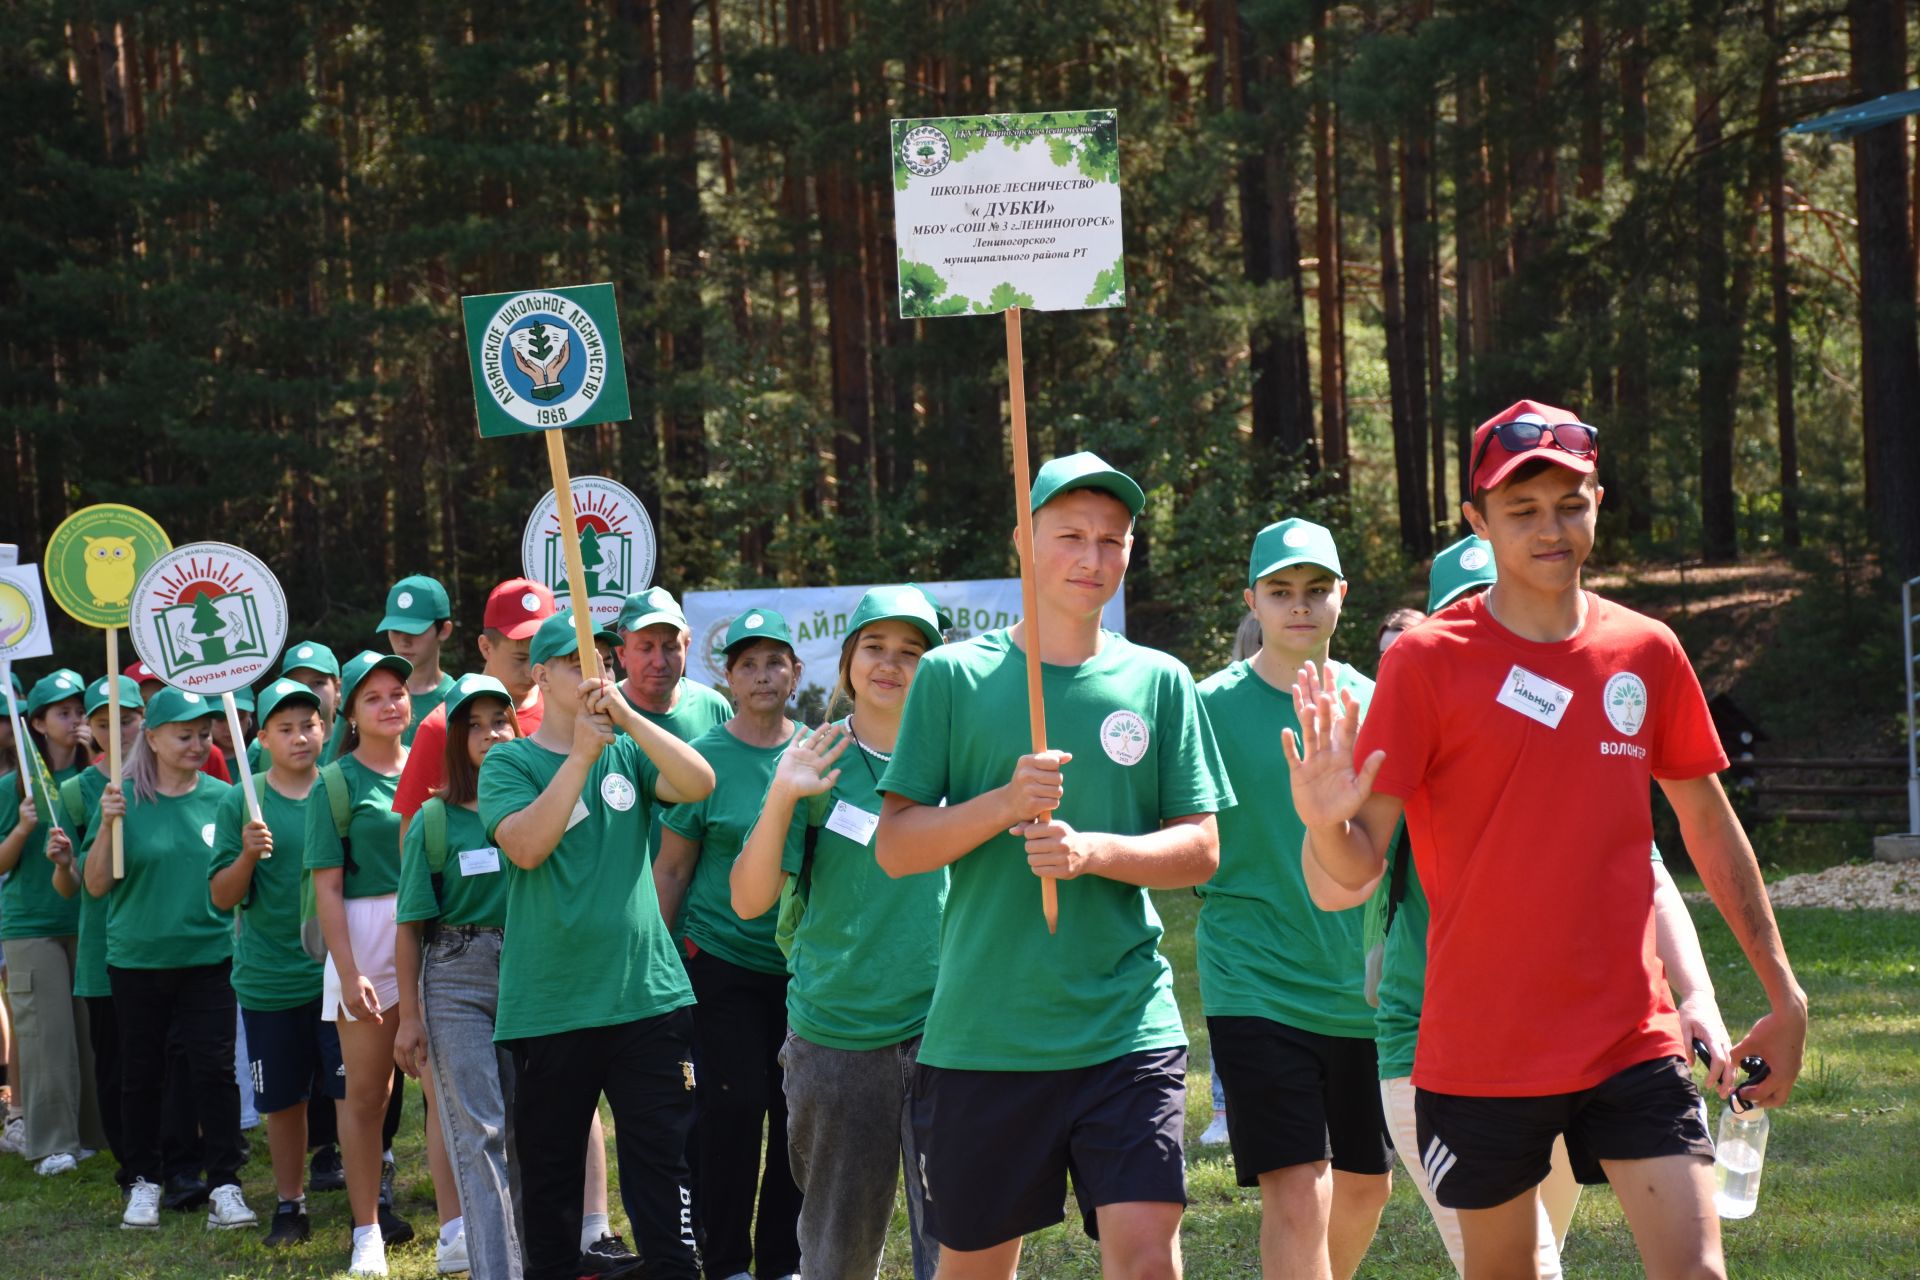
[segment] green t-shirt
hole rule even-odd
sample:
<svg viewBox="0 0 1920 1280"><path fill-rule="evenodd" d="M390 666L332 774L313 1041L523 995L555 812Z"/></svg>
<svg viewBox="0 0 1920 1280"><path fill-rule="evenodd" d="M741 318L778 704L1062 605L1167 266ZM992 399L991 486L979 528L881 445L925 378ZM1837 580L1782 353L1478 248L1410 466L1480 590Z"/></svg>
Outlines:
<svg viewBox="0 0 1920 1280"><path fill-rule="evenodd" d="M94 897L84 889L85 860L97 825L99 800L107 781L106 774L98 767L82 769L74 784L78 788L82 812L78 823L70 829L74 839L74 874L84 885L76 899L79 905L78 937L75 960L74 996L103 999L112 996L106 958L107 899ZM72 814L63 812L63 821L72 822Z"/></svg>
<svg viewBox="0 0 1920 1280"><path fill-rule="evenodd" d="M251 775L257 777L266 769L271 767L260 740L257 736L246 748L246 757Z"/></svg>
<svg viewBox="0 0 1920 1280"><path fill-rule="evenodd" d="M652 723L665 729L683 742L691 743L715 727L733 718L734 710L727 698L710 688L682 676L677 699L672 712L657 714L635 707L639 714ZM649 836L649 853L657 858L664 817L674 806L662 802L656 804ZM674 937L684 936L677 924Z"/></svg>
<svg viewBox="0 0 1920 1280"><path fill-rule="evenodd" d="M411 746L416 732L422 721L444 702L456 682L454 675L443 671L440 680L432 691L422 694L410 693L411 715L409 726L402 736L402 745Z"/></svg>
<svg viewBox="0 0 1920 1280"><path fill-rule="evenodd" d="M937 981L919 1060L945 1069L1060 1070L1104 1063L1127 1053L1186 1044L1167 961L1156 950L1162 927L1146 889L1092 875L1058 883L1059 935L1049 935L1041 909L1041 885L1028 866L1023 840L1002 832L952 864ZM1223 811L1235 798L1187 668L1169 656L1103 631L1101 652L1080 665L1043 667L1049 747L1071 753L1059 819L1078 830L1126 835L1150 834L1172 818ZM1030 751L1025 659L1003 630L927 652L914 677L898 744L879 788L921 804L962 803L1007 784L1019 757Z"/></svg>
<svg viewBox="0 0 1920 1280"><path fill-rule="evenodd" d="M705 800L673 807L664 819L667 828L700 845L700 852L682 904L679 926L695 945L735 965L761 973L786 975L788 962L775 941L778 905L751 920L741 920L732 908L730 881L731 868L759 816L772 776L791 738L775 747L757 747L742 742L724 726L716 726L690 744L712 765L717 785Z"/></svg>
<svg viewBox="0 0 1920 1280"><path fill-rule="evenodd" d="M349 754L338 762L351 796L348 834L351 841L354 865L344 876L344 898L353 899L393 894L398 886L400 818L391 808L399 776L377 773ZM345 866L345 850L334 820L323 777L317 780L306 813L304 865L310 870Z"/></svg>
<svg viewBox="0 0 1920 1280"><path fill-rule="evenodd" d="M509 863L488 840L477 812L461 806L445 805L447 845L439 897L435 895L426 850L426 822L417 814L409 824L404 842L396 919L402 923L439 919L447 926L474 925L497 929L506 925Z"/></svg>
<svg viewBox="0 0 1920 1280"><path fill-rule="evenodd" d="M1220 865L1214 877L1199 890L1203 898L1196 934L1197 971L1204 1009L1208 1016L1258 1017L1325 1036L1372 1038L1376 1012L1364 997L1364 906L1334 913L1316 908L1307 890L1300 861L1305 831L1293 808L1281 732L1299 728L1291 691L1274 688L1246 661L1238 661L1203 681L1197 688L1240 803L1219 815ZM1347 664L1335 664L1337 684L1365 711L1374 683Z"/></svg>
<svg viewBox="0 0 1920 1280"><path fill-rule="evenodd" d="M855 743L839 759L840 777L832 791L798 806L781 866L795 876L803 867L805 826L818 828L807 906L793 939L787 1002L789 1025L797 1034L826 1047L858 1052L895 1045L922 1033L938 973L941 922L948 891L948 869L893 879L880 868L875 858L871 826L882 808L876 784L886 762L865 754Z"/></svg>
<svg viewBox="0 0 1920 1280"><path fill-rule="evenodd" d="M324 967L306 954L301 941L305 841L308 828L307 810L315 801L320 781L305 799L290 799L256 775L262 815L273 836L273 855L256 862L248 891L238 910L232 982L240 1006L260 1012L290 1009L322 997ZM239 860L248 815L243 791L237 784L221 801L216 814L215 842L208 877Z"/></svg>
<svg viewBox="0 0 1920 1280"><path fill-rule="evenodd" d="M0 891L0 940L69 936L77 933L80 909L77 900L62 897L52 884L53 864L44 856L52 820L66 826L64 815L58 814L58 796L41 797L38 785L34 792L41 820L25 838L19 859ZM17 771L0 780L0 841L8 838L19 824L20 776ZM75 776L83 766L53 771L56 786Z"/></svg>
<svg viewBox="0 0 1920 1280"><path fill-rule="evenodd" d="M194 791L178 797L160 795L147 802L128 791L124 841L125 876L109 887L106 962L115 968L155 970L214 964L233 956L232 916L213 907L208 882L208 868L214 844L218 804L232 786L204 774L198 774Z"/></svg>
<svg viewBox="0 0 1920 1280"><path fill-rule="evenodd" d="M657 767L631 738L620 737L606 747L590 771L574 813L583 815L566 830L553 853L532 871L509 869L507 915L494 1039L501 1041L641 1020L693 1004L694 996L661 914L645 839L656 801ZM566 759L528 738L503 743L487 753L479 778L480 817L488 844L497 844L496 830L504 819L534 803Z"/></svg>

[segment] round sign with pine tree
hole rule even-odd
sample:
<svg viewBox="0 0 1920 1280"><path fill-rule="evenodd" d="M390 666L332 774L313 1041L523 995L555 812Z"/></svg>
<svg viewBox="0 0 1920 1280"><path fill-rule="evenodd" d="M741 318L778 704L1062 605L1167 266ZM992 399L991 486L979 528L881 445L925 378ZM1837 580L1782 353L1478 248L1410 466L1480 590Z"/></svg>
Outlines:
<svg viewBox="0 0 1920 1280"><path fill-rule="evenodd" d="M236 546L202 541L175 548L145 569L132 591L130 634L141 661L167 685L208 696L247 689L272 665L287 637L288 617L284 591L264 562Z"/></svg>

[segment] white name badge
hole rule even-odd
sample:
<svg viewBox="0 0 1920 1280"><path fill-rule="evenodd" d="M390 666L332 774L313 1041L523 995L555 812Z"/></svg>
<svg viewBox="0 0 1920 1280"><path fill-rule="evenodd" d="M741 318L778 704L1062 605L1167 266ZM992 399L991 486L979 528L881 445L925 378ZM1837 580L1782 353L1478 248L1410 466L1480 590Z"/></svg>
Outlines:
<svg viewBox="0 0 1920 1280"><path fill-rule="evenodd" d="M1503 680L1496 702L1550 728L1557 728L1573 695L1573 691L1516 664Z"/></svg>
<svg viewBox="0 0 1920 1280"><path fill-rule="evenodd" d="M467 877L498 873L501 868L499 851L496 846L477 849L462 850L459 856L462 877Z"/></svg>
<svg viewBox="0 0 1920 1280"><path fill-rule="evenodd" d="M570 830L588 816L588 809L583 798L576 799L576 803L570 815L566 825L566 830Z"/></svg>
<svg viewBox="0 0 1920 1280"><path fill-rule="evenodd" d="M837 802L826 823L826 828L862 846L870 843L877 829L878 815L859 809L843 800Z"/></svg>

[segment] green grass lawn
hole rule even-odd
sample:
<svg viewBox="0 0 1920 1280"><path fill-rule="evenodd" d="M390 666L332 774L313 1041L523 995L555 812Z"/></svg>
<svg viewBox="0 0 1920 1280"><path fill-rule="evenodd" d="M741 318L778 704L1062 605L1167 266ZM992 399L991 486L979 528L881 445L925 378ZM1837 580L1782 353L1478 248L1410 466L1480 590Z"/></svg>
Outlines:
<svg viewBox="0 0 1920 1280"><path fill-rule="evenodd" d="M1808 1067L1791 1106L1775 1118L1759 1212L1725 1232L1730 1268L1737 1275L1814 1278L1920 1276L1920 915L1783 910L1782 926L1814 1012ZM118 1231L119 1202L106 1156L86 1162L78 1174L44 1181L18 1158L0 1158L0 1275L23 1278L96 1276L182 1280L192 1277L333 1276L346 1262L348 1222L343 1194L313 1198L314 1239L305 1249L271 1254L258 1244L258 1232L207 1233L201 1214L169 1215L158 1233ZM1237 1188L1223 1151L1195 1149L1190 1153L1190 1206L1183 1233L1188 1274L1201 1280L1258 1275L1257 1196ZM1432 1278L1452 1273L1418 1195L1400 1181L1361 1275ZM1188 1133L1198 1136L1209 1117L1205 1040L1193 970L1193 928L1198 902L1190 893L1157 894L1193 1044ZM1569 1275L1625 1278L1640 1274L1629 1231L1605 1188L1586 1192L1565 1255ZM417 1092L411 1094L401 1142L401 1207L420 1231L420 1241L389 1254L395 1276L432 1277L433 1207L422 1156ZM1763 1009L1762 994L1711 906L1694 908L1725 1013L1737 1037ZM1039 1278L1098 1276L1097 1251L1075 1222L1040 1233L1029 1242L1021 1274ZM256 1155L245 1176L249 1201L265 1219L273 1203L263 1134L255 1130ZM908 1277L903 1217L899 1215L883 1278Z"/></svg>

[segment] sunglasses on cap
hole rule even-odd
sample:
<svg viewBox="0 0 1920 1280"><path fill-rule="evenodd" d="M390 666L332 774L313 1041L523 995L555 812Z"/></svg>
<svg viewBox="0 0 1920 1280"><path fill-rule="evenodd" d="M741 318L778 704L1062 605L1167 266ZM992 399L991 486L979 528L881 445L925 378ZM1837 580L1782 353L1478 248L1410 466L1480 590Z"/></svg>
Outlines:
<svg viewBox="0 0 1920 1280"><path fill-rule="evenodd" d="M1475 477L1493 441L1497 439L1509 453L1518 454L1537 448L1544 439L1550 439L1555 447L1579 457L1590 457L1597 448L1597 427L1577 422L1548 425L1539 415L1528 413L1493 426L1477 450L1468 474Z"/></svg>

